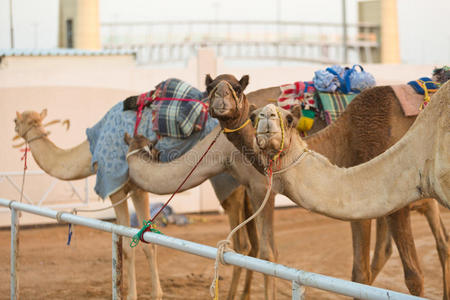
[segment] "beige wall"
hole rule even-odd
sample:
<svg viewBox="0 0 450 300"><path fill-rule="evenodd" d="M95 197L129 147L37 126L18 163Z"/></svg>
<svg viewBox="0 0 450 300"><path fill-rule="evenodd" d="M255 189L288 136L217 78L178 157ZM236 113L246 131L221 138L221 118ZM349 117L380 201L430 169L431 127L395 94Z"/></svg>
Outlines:
<svg viewBox="0 0 450 300"><path fill-rule="evenodd" d="M59 146L63 148L71 147L85 140L85 129L92 126L115 104L130 95L150 90L159 82L170 77L177 77L197 86L202 85L203 75L209 72L213 74L230 73L236 76L250 75L249 91L261 88L289 83L300 80L311 80L314 71L325 66L280 67L262 68L230 68L225 66L221 60L214 64L209 52L205 52L211 65L199 63L194 59L183 68L155 68L136 66L133 56L7 57L3 59L0 65L0 135L3 142L0 148L0 172L20 171L24 168L20 158L22 153L12 147L13 121L16 111L48 109L48 120L70 118L72 126L68 133L61 126L55 125L48 129L52 132L50 138ZM434 66L382 65L366 65L366 70L372 73L380 84L392 84L403 83L422 76L429 76ZM199 187L176 197L172 204L176 212L186 212L220 210L217 200L208 182ZM52 180L48 175L27 176L26 192L38 201L44 193L48 186L52 184ZM50 194L47 204L63 199L63 203L78 201L67 183L59 182ZM0 198L17 199L18 194L7 180L3 179L0 183ZM92 190L96 178L91 178L89 196L92 206L103 205ZM9 224L9 211L0 209L0 226ZM165 201L168 196L151 196L152 201ZM29 170L40 170L33 161L29 158ZM291 203L286 198L279 196L277 201L284 204ZM79 189L83 190L83 181L74 183ZM17 176L13 178L19 186L21 177ZM114 216L111 209L106 215Z"/></svg>

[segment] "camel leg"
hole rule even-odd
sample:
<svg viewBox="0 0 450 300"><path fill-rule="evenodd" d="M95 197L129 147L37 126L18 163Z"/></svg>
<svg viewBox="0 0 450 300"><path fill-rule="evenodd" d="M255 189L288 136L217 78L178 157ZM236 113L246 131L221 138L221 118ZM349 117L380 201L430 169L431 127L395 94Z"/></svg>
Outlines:
<svg viewBox="0 0 450 300"><path fill-rule="evenodd" d="M396 244L403 265L405 282L411 294L418 296L423 296L423 275L420 267L411 228L410 215L410 210L409 206L401 209L388 216L388 222L392 236Z"/></svg>
<svg viewBox="0 0 450 300"><path fill-rule="evenodd" d="M125 272L127 279L127 284L128 288L127 299L137 299L136 281L135 268L135 257L134 248L129 247L130 239L124 237L123 248L123 259L125 268ZM114 207L115 212L118 224L129 227L130 223L127 201L125 201L118 205ZM128 195L124 188L118 191L110 196L111 202L114 204L118 202Z"/></svg>
<svg viewBox="0 0 450 300"><path fill-rule="evenodd" d="M375 248L372 260L371 269L371 277L370 283L371 285L387 261L390 257L392 253L392 241L391 236L388 225L386 217L381 217L376 220L377 227L376 228L376 239Z"/></svg>
<svg viewBox="0 0 450 300"><path fill-rule="evenodd" d="M277 252L275 246L273 229L274 205L275 194L271 193L265 207L256 218L256 222L258 230L258 235L261 237L259 241L260 258L268 261L275 262L277 258ZM275 278L268 275L264 275L265 291L265 299L275 299L276 295ZM250 197L255 212L260 207L265 195L265 189L263 190L259 189L259 193L252 190ZM264 195L261 195L261 191L263 191Z"/></svg>
<svg viewBox="0 0 450 300"><path fill-rule="evenodd" d="M360 221L352 221L351 224L352 235L353 251L353 262L352 277L352 281L364 284L370 284L371 280L370 265L370 250L371 220L364 220Z"/></svg>
<svg viewBox="0 0 450 300"><path fill-rule="evenodd" d="M443 274L443 300L450 300L450 282L449 284L450 276L450 250L448 245L449 239L447 232L443 224L440 213L438 204L436 200L432 199L427 199L423 204L419 211L425 214L426 217L433 234L436 242L436 246L442 268Z"/></svg>
<svg viewBox="0 0 450 300"><path fill-rule="evenodd" d="M222 206L225 212L228 217L229 223L231 230L238 226L242 222L244 218L243 211L244 200L245 194L245 189L242 185L233 191L233 192L228 198L223 201ZM242 254L246 255L249 250L249 245L248 245L244 226L244 228L236 232L232 237L233 241L233 247L236 252ZM232 280L231 283L227 298L228 300L234 299L236 295L240 277L242 269L241 267L233 266Z"/></svg>
<svg viewBox="0 0 450 300"><path fill-rule="evenodd" d="M250 241L250 252L247 254L252 257L257 257L259 249L259 239L256 224L254 220L251 220L246 226L248 237ZM251 283L252 279L253 271L249 270L246 270L246 275L244 289L243 293L240 300L249 300L250 298ZM251 201L249 197L247 192L245 193L244 208L244 219L249 218L255 211L252 206Z"/></svg>
<svg viewBox="0 0 450 300"><path fill-rule="evenodd" d="M140 243L150 266L152 286L152 299L156 299L158 300L162 299L163 294L160 282L157 263L157 248L155 244L150 244ZM136 213L138 223L142 225L143 220L150 220L149 199L148 193L140 189L135 188L132 194L132 198Z"/></svg>

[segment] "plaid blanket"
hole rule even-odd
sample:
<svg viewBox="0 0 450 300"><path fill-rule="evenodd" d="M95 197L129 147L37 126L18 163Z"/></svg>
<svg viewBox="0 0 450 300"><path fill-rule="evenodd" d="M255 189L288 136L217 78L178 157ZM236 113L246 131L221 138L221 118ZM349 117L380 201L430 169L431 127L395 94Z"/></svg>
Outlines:
<svg viewBox="0 0 450 300"><path fill-rule="evenodd" d="M176 138L188 138L193 132L202 130L208 118L208 113L207 96L206 92L202 92L182 80L170 78L160 83L156 87L152 95L154 100L151 102L153 130L160 136L164 136Z"/></svg>
<svg viewBox="0 0 450 300"><path fill-rule="evenodd" d="M335 121L344 111L349 103L350 103L357 94L352 94L332 93L318 92L318 96L320 100L322 106L325 119L328 125Z"/></svg>
<svg viewBox="0 0 450 300"><path fill-rule="evenodd" d="M278 106L286 110L290 110L292 106L297 105L304 104L301 106L309 106L313 108L317 108L315 100L313 96L315 91L315 88L312 81L307 82L303 82L299 81L292 84L288 84L280 86L281 93L277 101Z"/></svg>

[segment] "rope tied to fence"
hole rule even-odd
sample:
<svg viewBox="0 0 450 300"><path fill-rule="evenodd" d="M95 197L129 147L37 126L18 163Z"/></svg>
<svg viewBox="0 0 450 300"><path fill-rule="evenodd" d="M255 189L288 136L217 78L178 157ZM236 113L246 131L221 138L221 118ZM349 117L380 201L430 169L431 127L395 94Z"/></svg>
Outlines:
<svg viewBox="0 0 450 300"><path fill-rule="evenodd" d="M266 194L264 199L261 205L255 213L247 219L233 229L229 234L226 239L218 242L217 247L217 253L214 268L214 277L210 287L210 294L215 300L219 300L219 262L224 265L226 265L224 258L224 254L229 251L234 252L235 251L228 247L231 243L231 238L235 233L249 222L255 218L263 209L268 201L271 192L272 186L272 169L273 161L271 160L268 167L266 176L268 180L268 184Z"/></svg>
<svg viewBox="0 0 450 300"><path fill-rule="evenodd" d="M143 238L144 233L148 231L154 232L155 228L153 223L156 218L163 210L180 190L182 187L190 177L212 147L216 142L223 130L219 130L215 137L201 157L175 191L165 203L150 220L149 222L143 222L144 224L143 228L135 235L130 243L130 247L134 247L138 245L139 241L147 243ZM146 225L150 222L150 226ZM160 233L162 232L157 232Z"/></svg>

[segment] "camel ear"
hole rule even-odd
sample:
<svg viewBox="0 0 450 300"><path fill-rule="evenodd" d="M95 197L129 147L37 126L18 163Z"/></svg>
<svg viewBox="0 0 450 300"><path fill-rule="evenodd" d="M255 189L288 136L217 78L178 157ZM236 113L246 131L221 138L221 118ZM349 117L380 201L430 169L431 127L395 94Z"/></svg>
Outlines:
<svg viewBox="0 0 450 300"><path fill-rule="evenodd" d="M254 109L250 112L249 117L250 121L251 119L252 125L254 128L256 124L255 123L258 115L261 110L261 108L259 109Z"/></svg>
<svg viewBox="0 0 450 300"><path fill-rule="evenodd" d="M294 116L290 113L289 112L286 116L286 121L288 129L289 128L293 127L294 123Z"/></svg>
<svg viewBox="0 0 450 300"><path fill-rule="evenodd" d="M211 74L207 74L205 78L205 84L207 88L210 84L211 84L213 80L211 76L209 75Z"/></svg>
<svg viewBox="0 0 450 300"><path fill-rule="evenodd" d="M131 136L126 132L125 131L124 138L124 142L129 146L131 144L132 140Z"/></svg>
<svg viewBox="0 0 450 300"><path fill-rule="evenodd" d="M257 107L255 104L251 103L249 106L249 115L254 111L258 108Z"/></svg>
<svg viewBox="0 0 450 300"><path fill-rule="evenodd" d="M22 115L17 111L16 112L16 116L17 120L21 120L22 119Z"/></svg>
<svg viewBox="0 0 450 300"><path fill-rule="evenodd" d="M45 107L45 110L44 108L40 114L40 119L43 120L47 115L47 110Z"/></svg>
<svg viewBox="0 0 450 300"><path fill-rule="evenodd" d="M292 115L298 119L300 119L301 115L302 115L301 106L299 105L294 105L291 109L291 111Z"/></svg>
<svg viewBox="0 0 450 300"><path fill-rule="evenodd" d="M249 83L249 75L245 75L243 76L242 77L239 82L241 86L243 92L248 85Z"/></svg>

